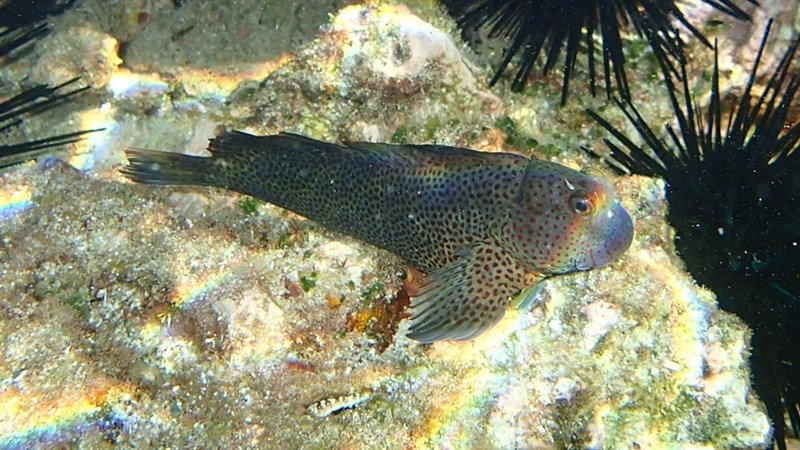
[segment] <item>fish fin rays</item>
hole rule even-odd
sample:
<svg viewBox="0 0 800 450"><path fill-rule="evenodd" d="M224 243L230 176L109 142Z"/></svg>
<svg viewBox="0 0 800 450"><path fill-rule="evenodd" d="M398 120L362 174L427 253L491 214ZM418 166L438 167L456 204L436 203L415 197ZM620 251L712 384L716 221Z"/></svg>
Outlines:
<svg viewBox="0 0 800 450"><path fill-rule="evenodd" d="M439 145L423 144L419 145L405 144L395 144L347 141L343 143L345 147L366 155L374 155L388 157L398 160L404 160L413 161L421 157L443 157L460 158L464 160L483 162L487 163L497 158L498 155L521 160L528 161L524 156L510 153L488 153L464 148Z"/></svg>
<svg viewBox="0 0 800 450"><path fill-rule="evenodd" d="M536 301L544 287L545 278L543 277L538 279L535 283L523 289L521 293L511 302L511 306L519 310L524 311L530 309L531 307Z"/></svg>
<svg viewBox="0 0 800 450"><path fill-rule="evenodd" d="M237 154L247 149L259 148L259 143L263 141L263 137L253 135L239 131L227 132L215 138L209 140L207 150L214 155Z"/></svg>
<svg viewBox="0 0 800 450"><path fill-rule="evenodd" d="M428 275L426 282L411 303L412 323L407 337L425 343L429 343L441 340L472 340L502 319L509 304L526 286L526 271L508 255L493 241L479 243L463 252L455 262ZM533 288L524 291L534 297L538 291Z"/></svg>
<svg viewBox="0 0 800 450"><path fill-rule="evenodd" d="M209 172L209 158L188 155L184 154L142 149L126 149L126 156L129 163L120 169L120 173L132 180L139 183L151 185L216 185Z"/></svg>
<svg viewBox="0 0 800 450"><path fill-rule="evenodd" d="M473 150L461 148L438 145L430 145L394 144L350 141L344 143L349 148L354 149L372 154L385 155L393 155L399 153L408 153L413 155L422 154L450 155L468 157L480 157L484 156L480 152Z"/></svg>
<svg viewBox="0 0 800 450"><path fill-rule="evenodd" d="M423 157L454 157L481 162L488 162L496 158L498 154L489 154L473 150L439 145L401 145L382 143L344 141L341 145L322 141L296 134L284 132L274 135L259 136L240 131L229 131L209 140L208 151L215 156L235 156L245 154L265 154L278 155L290 159L294 158L305 161L322 159L330 157L338 161L344 156L348 156L350 162L361 160L372 165L377 161L373 158L379 156L379 160L412 163ZM504 154L508 157L528 160L520 155Z"/></svg>
<svg viewBox="0 0 800 450"><path fill-rule="evenodd" d="M278 134L259 136L240 131L229 131L209 140L208 151L215 155L237 155L250 152L259 153L274 153L290 155L295 155L302 158L314 155L321 155L341 152L345 147L296 134L284 132Z"/></svg>

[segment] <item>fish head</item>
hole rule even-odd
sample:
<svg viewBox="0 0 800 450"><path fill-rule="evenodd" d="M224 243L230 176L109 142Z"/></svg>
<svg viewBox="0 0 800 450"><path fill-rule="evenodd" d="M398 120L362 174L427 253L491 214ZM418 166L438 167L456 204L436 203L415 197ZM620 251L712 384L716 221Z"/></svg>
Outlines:
<svg viewBox="0 0 800 450"><path fill-rule="evenodd" d="M618 201L610 184L558 164L532 159L523 177L517 198L503 226L502 239L507 250L527 269L547 275L551 275L588 270L606 265L624 253L630 245L633 237L633 226L631 218Z"/></svg>

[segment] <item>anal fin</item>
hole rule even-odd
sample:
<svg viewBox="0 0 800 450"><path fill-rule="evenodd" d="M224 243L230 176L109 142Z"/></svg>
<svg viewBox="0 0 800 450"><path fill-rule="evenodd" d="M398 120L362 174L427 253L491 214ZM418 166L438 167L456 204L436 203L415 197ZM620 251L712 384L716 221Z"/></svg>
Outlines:
<svg viewBox="0 0 800 450"><path fill-rule="evenodd" d="M421 342L427 343L443 340L472 340L500 321L511 302L526 286L526 270L507 254L495 242L482 242L461 252L461 257L448 266L437 270L428 275L425 283L411 303L412 323L407 337Z"/></svg>

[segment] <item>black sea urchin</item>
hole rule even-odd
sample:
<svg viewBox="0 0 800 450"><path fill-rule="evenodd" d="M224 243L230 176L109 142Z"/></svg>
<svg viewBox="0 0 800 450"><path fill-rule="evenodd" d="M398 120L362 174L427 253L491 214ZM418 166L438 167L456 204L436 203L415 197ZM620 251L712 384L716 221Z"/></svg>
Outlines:
<svg viewBox="0 0 800 450"><path fill-rule="evenodd" d="M65 87L77 82L78 77L54 87L50 87L46 85L38 85L10 98L0 102L0 168L16 164L39 156L48 152L51 148L77 142L84 134L99 130L86 130L36 139L13 144L4 143L6 134L10 128L20 125L25 117L54 107L88 88L84 87L64 91Z"/></svg>
<svg viewBox="0 0 800 450"><path fill-rule="evenodd" d="M54 15L62 13L73 4L75 0L11 0L0 2L0 57L3 57L33 40L44 35L50 30L45 20L48 15Z"/></svg>
<svg viewBox="0 0 800 450"><path fill-rule="evenodd" d="M73 5L76 0L7 0L0 3L0 27L11 29L16 29L39 25L49 16L60 14Z"/></svg>
<svg viewBox="0 0 800 450"><path fill-rule="evenodd" d="M705 112L701 112L689 89L684 60L680 61L681 85L677 87L665 66L662 70L677 121L678 129L667 126L665 138L659 138L629 99L616 101L645 144L639 146L594 112L588 111L621 145L605 139L617 169L663 179L667 182L668 221L674 228L676 249L695 279L716 293L720 307L741 317L753 331L751 360L756 391L765 403L774 426L774 436L779 448L785 449L786 424L784 416L788 415L792 433L800 433L800 332L796 326L800 317L800 125L788 116L800 84L800 77L793 62L800 42L800 37L788 48L760 94L752 94L758 67L769 30L768 26L743 93L728 115L724 113L719 91L719 72L716 61L712 73L710 102Z"/></svg>
<svg viewBox="0 0 800 450"><path fill-rule="evenodd" d="M536 61L542 52L546 55L543 70L545 74L554 67L561 52L565 49L564 71L561 98L562 105L566 100L570 79L577 56L583 44L587 53L591 94L595 94L595 49L593 38L597 31L602 38L602 53L606 92L610 96L613 79L622 98L629 98L629 87L624 67L625 61L620 28L631 25L638 35L645 37L659 60L679 55L679 37L673 21L681 24L704 43L710 45L700 32L684 15L673 0L441 0L465 33L483 27L489 27L489 36L502 38L511 41L490 84L494 86L515 55L521 54L517 71L512 84L512 90L520 90L524 87ZM707 4L735 18L746 20L750 17L730 0L702 0Z"/></svg>
<svg viewBox="0 0 800 450"><path fill-rule="evenodd" d="M78 141L82 135L97 130L87 130L35 139L13 144L6 144L6 135L10 129L20 125L24 118L44 111L63 103L88 87L69 89L79 78L75 78L57 86L37 85L0 102L0 169L26 160L35 158L53 148ZM48 14L59 14L74 3L74 0L63 1L53 0L43 1L15 0L0 4L0 58L5 58L11 53L47 33L49 28L44 20Z"/></svg>

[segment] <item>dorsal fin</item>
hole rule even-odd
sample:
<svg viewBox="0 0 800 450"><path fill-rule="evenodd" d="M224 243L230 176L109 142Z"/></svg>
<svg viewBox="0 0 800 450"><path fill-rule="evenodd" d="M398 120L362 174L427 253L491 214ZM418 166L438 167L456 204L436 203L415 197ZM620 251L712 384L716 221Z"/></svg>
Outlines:
<svg viewBox="0 0 800 450"><path fill-rule="evenodd" d="M275 135L259 136L240 131L231 131L209 140L208 150L215 155L236 155L251 151L258 152L276 152L289 150L293 148L307 151L311 149L321 152L340 152L345 148L339 145L321 141L297 134L283 132Z"/></svg>

